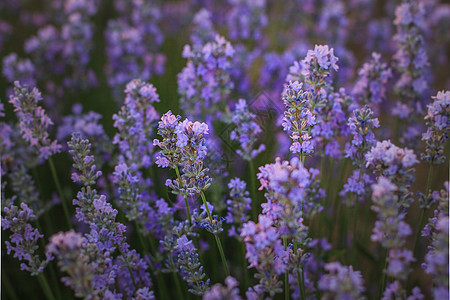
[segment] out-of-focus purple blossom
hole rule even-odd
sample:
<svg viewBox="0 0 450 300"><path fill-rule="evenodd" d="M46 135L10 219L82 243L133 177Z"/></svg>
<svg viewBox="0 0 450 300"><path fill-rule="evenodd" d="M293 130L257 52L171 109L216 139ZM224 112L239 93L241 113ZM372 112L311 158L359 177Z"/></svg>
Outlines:
<svg viewBox="0 0 450 300"><path fill-rule="evenodd" d="M207 9L203 8L195 14L193 18L193 25L192 32L190 36L190 39L194 47L203 45L211 41L213 41L217 33L214 29L211 18L211 13Z"/></svg>
<svg viewBox="0 0 450 300"><path fill-rule="evenodd" d="M41 260L38 254L36 253L39 247L38 244L38 240L44 236L35 228L29 222L35 221L36 217L33 211L29 208L27 204L22 202L19 207L12 204L3 208L3 214L1 218L1 226L3 230L9 229L11 232L10 241L5 241L7 249L7 254L14 253L14 258L24 262L20 264L20 269L30 272L32 276L36 276L43 272L48 263L53 260L53 256L47 252L45 260Z"/></svg>
<svg viewBox="0 0 450 300"><path fill-rule="evenodd" d="M203 45L199 45L192 47L186 44L183 51L183 57L188 59L186 67L178 74L178 92L180 96L181 109L189 116L201 120L207 120L207 116L212 117L219 117L225 110L229 94L234 85L230 78L231 68L232 70L231 62L234 52L233 46L221 36L217 35L214 40Z"/></svg>
<svg viewBox="0 0 450 300"><path fill-rule="evenodd" d="M82 247L86 247L86 239L82 237L82 235L73 231L66 232L61 232L56 234L51 237L46 249L48 253L56 256L58 261L58 265L61 270L69 275L61 279L65 284L73 289L76 297L95 298L102 291L97 289L93 284L94 278L93 274L96 274L96 267L99 267L98 261L91 263L89 256Z"/></svg>
<svg viewBox="0 0 450 300"><path fill-rule="evenodd" d="M116 7L119 12L119 18L109 21L105 33L108 62L107 68L108 80L109 85L121 91L124 84L135 78L139 78L147 82L153 74L162 74L164 71L165 56L157 52L163 41L162 33L157 24L161 17L161 13L159 7L154 3L138 0L133 0L131 3L126 1L116 1Z"/></svg>
<svg viewBox="0 0 450 300"><path fill-rule="evenodd" d="M358 72L359 77L354 86L352 91L352 95L356 101L361 105L366 105L370 104L375 105L380 103L385 98L386 90L386 84L392 75L391 69L381 59L381 55L373 51L371 60L363 65L361 69Z"/></svg>
<svg viewBox="0 0 450 300"><path fill-rule="evenodd" d="M36 86L35 73L35 68L32 62L28 59L20 59L16 53L11 53L3 58L2 66L3 65L2 73L9 82L18 81L29 86Z"/></svg>
<svg viewBox="0 0 450 300"><path fill-rule="evenodd" d="M132 169L136 171L142 168L147 168L151 165L152 161L153 144L151 139L153 132L153 126L156 120L160 118L153 106L153 102L159 102L159 96L156 92L156 88L151 84L146 83L139 79L134 79L128 83L125 90L126 96L124 104L118 114L113 115L114 125L118 131L113 140L113 144L118 144L122 156L121 160L129 164Z"/></svg>
<svg viewBox="0 0 450 300"><path fill-rule="evenodd" d="M423 3L418 1L404 0L396 9L396 17L393 24L397 27L397 32L393 39L397 46L397 51L394 55L397 69L401 74L395 86L396 92L402 104L406 104L410 107L414 107L410 114L395 114L399 117L404 118L408 118L407 127L418 127L417 117L422 115L423 111L425 98L423 96L428 87L427 69L429 65L427 53L425 47L425 42L422 34L424 26L425 14ZM404 137L407 141L415 141L421 130Z"/></svg>
<svg viewBox="0 0 450 300"><path fill-rule="evenodd" d="M398 201L398 196L395 194L398 188L392 181L384 177L379 177L376 183L372 185L372 200L374 204L371 209L377 213L378 217L371 237L372 241L382 242L383 247L390 249L402 247L405 243L405 238L413 232L410 227L404 220L404 214L399 212L400 204Z"/></svg>
<svg viewBox="0 0 450 300"><path fill-rule="evenodd" d="M376 183L372 185L372 199L373 203L372 210L376 212L377 216L371 240L379 242L388 252L387 262L388 264L384 272L396 281L397 285L390 288L396 288L396 295L406 295L406 292L400 283L406 280L411 270L409 264L415 260L411 251L405 248L406 239L412 232L410 226L404 221L405 213L401 208L403 208L396 193L399 188L390 180L381 176ZM386 289L385 294L390 290L389 285Z"/></svg>
<svg viewBox="0 0 450 300"><path fill-rule="evenodd" d="M281 288L282 282L277 278L286 271L286 266L288 258L288 253L284 248L277 230L273 227L273 223L270 217L263 215L259 215L258 224L251 221L244 224L241 233L241 237L243 237L246 245L246 257L250 263L249 268L255 268L257 272L256 278L260 280L258 284L247 291L247 296L249 299L251 295L255 294L261 297L266 293L271 297L283 290Z"/></svg>
<svg viewBox="0 0 450 300"><path fill-rule="evenodd" d="M230 190L230 194L229 192L230 199L227 200L227 208L228 212L226 218L227 223L232 224L232 226L228 233L229 236L234 236L239 239L240 239L241 228L243 223L248 221L249 217L248 213L251 208L251 200L249 196L249 193L246 189L246 182L241 180L237 177L229 181L228 186Z"/></svg>
<svg viewBox="0 0 450 300"><path fill-rule="evenodd" d="M226 300L224 299L233 300L240 300L242 299L239 294L239 289L238 287L239 283L234 277L228 276L225 280L226 287L221 284L216 284L212 286L210 290L206 292L203 296L203 300Z"/></svg>
<svg viewBox="0 0 450 300"><path fill-rule="evenodd" d="M449 275L448 271L449 261L449 223L448 210L447 215L441 214L438 218L435 231L432 236L432 242L428 252L425 257L425 262L422 266L427 274L432 274L433 278L433 294L436 300L437 299L442 296L448 297L449 293ZM448 197L446 200L448 205Z"/></svg>
<svg viewBox="0 0 450 300"><path fill-rule="evenodd" d="M337 262L332 262L327 264L326 264L324 268L326 272L320 279L318 283L318 288L323 293L321 299L364 299L363 293L365 289L363 279L361 273L358 271L354 271L352 266L344 266Z"/></svg>
<svg viewBox="0 0 450 300"><path fill-rule="evenodd" d="M231 116L231 122L237 126L230 134L230 140L234 141L238 141L240 144L240 148L235 152L245 160L250 161L256 157L260 153L265 150L265 145L260 143L259 147L256 147L258 137L262 131L260 127L254 120L256 116L255 114L251 113L245 99L239 99Z"/></svg>
<svg viewBox="0 0 450 300"><path fill-rule="evenodd" d="M404 208L409 206L413 200L410 190L410 186L414 180L414 170L413 165L417 163L418 161L416 156L412 150L405 148L400 148L391 143L388 139L378 143L365 155L366 161L366 167L370 170L377 176L383 176L390 179L398 188L398 193L400 197L398 200Z"/></svg>
<svg viewBox="0 0 450 300"><path fill-rule="evenodd" d="M450 91L443 91L438 93L435 97L431 97L434 99L432 103L428 105L428 112L424 119L426 120L427 130L422 136L422 140L426 141L427 144L425 152L421 154L421 159L432 164L440 164L445 161L444 150L445 142L447 141L450 130Z"/></svg>
<svg viewBox="0 0 450 300"><path fill-rule="evenodd" d="M365 196L370 195L371 191L370 187L374 182L372 175L363 173L358 170L354 170L353 174L348 179L346 184L345 182L343 189L340 194L344 198L346 203L350 205L354 205L352 197L344 196L350 194L356 195L358 200L365 197Z"/></svg>
<svg viewBox="0 0 450 300"><path fill-rule="evenodd" d="M16 80L14 90L14 95L11 95L9 102L13 104L19 121L20 130L24 139L28 142L42 161L47 160L52 155L60 151L61 147L56 140L52 141L49 138L48 129L53 123L50 118L46 115L45 111L42 107L38 105L42 98L41 94L37 88L34 88L30 91L27 85L22 85Z"/></svg>
<svg viewBox="0 0 450 300"><path fill-rule="evenodd" d="M260 0L255 1L249 0L229 0L231 8L227 15L227 22L230 38L233 40L248 40L257 41L262 38L262 31L268 24L268 19L265 11L266 9L266 0Z"/></svg>

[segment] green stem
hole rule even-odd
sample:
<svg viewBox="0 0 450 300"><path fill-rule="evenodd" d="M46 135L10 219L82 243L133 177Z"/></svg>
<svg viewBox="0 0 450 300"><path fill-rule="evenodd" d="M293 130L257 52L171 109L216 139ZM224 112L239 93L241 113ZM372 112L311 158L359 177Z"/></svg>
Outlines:
<svg viewBox="0 0 450 300"><path fill-rule="evenodd" d="M386 249L385 256L385 261L384 268L382 270L383 275L381 283L380 294L380 299L384 292L386 286L387 276L386 272L384 271L387 269L388 263L388 256L387 251Z"/></svg>
<svg viewBox="0 0 450 300"><path fill-rule="evenodd" d="M144 254L147 254L148 252L147 244L146 244L144 239L141 233L141 227L137 220L134 220L135 225L136 227L136 231L140 242L142 247L143 247Z"/></svg>
<svg viewBox="0 0 450 300"><path fill-rule="evenodd" d="M9 279L6 274L5 270L2 267L2 289L3 287L6 291L6 293L10 299L15 300L19 299L18 298L13 288L13 286L10 282Z"/></svg>
<svg viewBox="0 0 450 300"><path fill-rule="evenodd" d="M219 250L221 257L226 276L229 276L230 275L226 260L225 256L220 239L217 234L214 234L217 246ZM212 216L209 210L208 204L207 203L206 198L203 191L201 193L201 197L204 205L207 212L210 223L212 224L213 220Z"/></svg>
<svg viewBox="0 0 450 300"><path fill-rule="evenodd" d="M192 222L191 215L189 207L189 203L188 202L187 197L188 196L184 195L184 198L186 210L189 222L189 225L192 226ZM175 169L177 176L177 177L179 181L180 187L183 188L183 186L180 173L177 165L175 168Z"/></svg>
<svg viewBox="0 0 450 300"><path fill-rule="evenodd" d="M44 273L40 273L38 276L38 280L47 298L47 299L51 300L55 300L54 296L47 281L47 280L43 274Z"/></svg>
<svg viewBox="0 0 450 300"><path fill-rule="evenodd" d="M249 161L249 162L251 189L251 194L253 205L253 218L256 222L258 215L258 209L259 203L257 198L256 185L256 177L254 165L252 160Z"/></svg>
<svg viewBox="0 0 450 300"><path fill-rule="evenodd" d="M247 288L249 285L249 277L247 265L246 252L245 243L241 242L242 256L243 260L242 265L245 266L244 270L244 274L243 278L244 280L243 285L244 283L244 288Z"/></svg>
<svg viewBox="0 0 450 300"><path fill-rule="evenodd" d="M71 229L73 228L71 222L71 220L68 207L62 190L60 184L57 174L56 169L54 165L52 157L50 156L48 160L51 169L52 175L56 185L58 193L60 197L63 208L64 214L69 227Z"/></svg>
<svg viewBox="0 0 450 300"><path fill-rule="evenodd" d="M414 245L414 257L418 258L417 257L419 248L419 243L420 239L421 231L424 225L426 209L424 207L421 212L420 220L419 222L419 226L416 233ZM431 186L433 169L433 165L431 162L430 164L427 181L427 185L425 193L426 197L430 196L429 195L430 190Z"/></svg>
<svg viewBox="0 0 450 300"><path fill-rule="evenodd" d="M354 198L355 202L354 215L353 222L353 230L352 245L354 245L353 249L356 250L356 244L357 234L357 222L358 218L359 202L358 196L356 193ZM353 255L354 266L356 266L358 252L356 251L355 252ZM359 173L358 182L362 181L361 180L362 174L362 167L359 168Z"/></svg>
<svg viewBox="0 0 450 300"><path fill-rule="evenodd" d="M176 273L174 272L172 272L175 283L176 288L178 297L178 299L184 299L184 295L183 295L180 282L178 277Z"/></svg>
<svg viewBox="0 0 450 300"><path fill-rule="evenodd" d="M300 281L300 289L301 299L306 299L306 296L304 284L304 274L303 267L301 271L301 272L297 270L297 275Z"/></svg>

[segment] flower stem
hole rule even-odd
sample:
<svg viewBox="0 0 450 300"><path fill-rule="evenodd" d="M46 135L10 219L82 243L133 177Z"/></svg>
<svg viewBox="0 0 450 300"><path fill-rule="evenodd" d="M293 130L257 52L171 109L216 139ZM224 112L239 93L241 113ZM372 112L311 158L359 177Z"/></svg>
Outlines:
<svg viewBox="0 0 450 300"><path fill-rule="evenodd" d="M214 234L217 246L219 250L221 257L226 276L229 276L230 275L226 260L225 256L220 239L217 234ZM201 193L201 197L204 205L206 209L211 225L213 220L213 219L209 210L208 204L207 203L206 198L203 191Z"/></svg>
<svg viewBox="0 0 450 300"><path fill-rule="evenodd" d="M192 226L191 214L190 213L189 205L186 194L185 196L184 194L184 198L186 210L189 222L189 225ZM179 181L180 187L183 188L183 186L180 173L177 165L175 168L175 169L177 176L177 177Z"/></svg>
<svg viewBox="0 0 450 300"><path fill-rule="evenodd" d="M71 220L68 207L63 193L60 184L57 174L56 169L53 162L52 157L49 157L48 161L51 169L52 175L56 185L58 193L60 197L63 208L64 214L69 227L71 229L73 228L71 222Z"/></svg>
<svg viewBox="0 0 450 300"><path fill-rule="evenodd" d="M47 299L51 300L55 300L54 296L51 290L46 278L45 277L43 273L40 273L38 276L38 280L45 294Z"/></svg>
<svg viewBox="0 0 450 300"><path fill-rule="evenodd" d="M419 226L416 233L414 245L414 257L418 259L417 255L418 255L420 237L421 233L421 231L424 225L426 209L424 207L421 212L420 220L419 222ZM427 181L427 185L425 193L427 199L429 195L429 191L431 187L433 168L433 164L431 162L430 164Z"/></svg>
<svg viewBox="0 0 450 300"><path fill-rule="evenodd" d="M256 180L255 182L256 177L254 165L252 160L250 160L249 163L249 167L251 187L251 194L253 205L253 219L256 220L257 220L258 213L258 209L259 203L257 198L256 185Z"/></svg>

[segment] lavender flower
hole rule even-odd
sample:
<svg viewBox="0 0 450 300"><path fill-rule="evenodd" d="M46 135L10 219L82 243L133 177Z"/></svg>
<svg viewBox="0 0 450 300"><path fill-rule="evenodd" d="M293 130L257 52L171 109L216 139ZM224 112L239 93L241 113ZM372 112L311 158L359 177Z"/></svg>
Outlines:
<svg viewBox="0 0 450 300"><path fill-rule="evenodd" d="M238 284L239 284L237 280L234 278L230 276L228 276L225 280L226 287L220 284L216 284L212 286L210 290L203 294L203 300L226 300L224 299L233 300L240 300L242 299L239 294Z"/></svg>
<svg viewBox="0 0 450 300"><path fill-rule="evenodd" d="M94 157L90 155L90 145L89 140L82 139L76 133L68 144L74 160L74 167L79 171L72 175L73 181L84 184L73 203L76 207L76 216L79 221L88 224L90 228L90 232L85 236L90 245L95 245L95 251L99 251L99 255L104 258L109 257L117 248L122 254L111 263L109 269L114 269L110 272L102 272L98 274L102 289L107 289L111 281L113 281L118 272L121 272L122 280L119 286L122 293L129 296L133 295L137 289L151 286L150 276L147 271L148 265L135 250L130 250L125 237L126 226L116 220L118 212L106 199L105 195L99 195L93 187L102 172L96 170L94 162ZM127 275L122 274L127 271Z"/></svg>
<svg viewBox="0 0 450 300"><path fill-rule="evenodd" d="M294 82L290 82L283 94L283 99L286 109L284 113L283 124L283 129L290 133L290 136L293 142L289 150L294 154L298 153L302 157L313 152L313 146L311 142L311 135L310 137L311 130L316 123L316 116L311 111L307 94L302 88L303 84L296 81Z"/></svg>
<svg viewBox="0 0 450 300"><path fill-rule="evenodd" d="M193 244L192 240L190 240L184 235L177 239L177 245L174 249L178 251L177 263L179 264L180 274L190 287L189 292L190 292L196 295L203 295L209 288L209 284L210 280L203 281L206 275L203 272L203 268L200 263L198 256L197 250Z"/></svg>
<svg viewBox="0 0 450 300"><path fill-rule="evenodd" d="M205 205L204 204L200 207L202 211L200 213L198 209L194 209L192 217L194 221L194 226L203 228L207 230L209 232L215 235L217 235L223 232L222 224L224 220L226 219L217 215L211 215L212 219L209 218ZM207 202L206 202L208 206L210 213L212 213L214 208L212 205Z"/></svg>
<svg viewBox="0 0 450 300"><path fill-rule="evenodd" d="M376 142L374 133L372 129L380 127L379 122L377 118L373 118L373 113L371 109L366 105L360 109L354 110L352 116L348 120L348 124L350 131L353 136L352 144L347 147L347 151L346 157L351 158L353 164L362 168L366 161L365 158L365 154L374 146Z"/></svg>
<svg viewBox="0 0 450 300"><path fill-rule="evenodd" d="M266 1L264 0L255 1L243 0L230 0L228 1L231 5L231 9L227 16L227 23L231 40L260 40L262 37L262 29L268 25L268 19L265 12L266 6Z"/></svg>
<svg viewBox="0 0 450 300"><path fill-rule="evenodd" d="M91 263L83 248L86 244L86 241L80 233L75 233L75 231L61 232L52 236L50 242L47 246L47 252L56 256L58 260L58 265L61 270L69 275L61 279L65 284L73 289L76 297L80 297L87 298L91 297L95 298L99 293L101 291L96 289L93 284L93 276L96 272L95 267L99 267L95 263Z"/></svg>
<svg viewBox="0 0 450 300"><path fill-rule="evenodd" d="M230 134L230 140L234 141L238 141L240 144L240 148L235 152L245 160L250 161L254 158L260 153L265 150L265 145L261 143L257 149L256 146L258 136L262 131L260 127L254 120L256 116L249 110L246 100L242 99L239 99L239 102L235 105L235 109L232 113L231 118L231 122L235 124L236 128Z"/></svg>
<svg viewBox="0 0 450 300"><path fill-rule="evenodd" d="M241 229L243 223L248 221L249 218L248 213L251 208L251 200L249 197L249 193L246 189L246 182L243 181L236 177L236 178L230 180L228 187L230 190L229 196L232 198L227 200L227 204L228 212L226 218L227 223L232 224L232 226L228 233L229 236L234 236L240 238Z"/></svg>
<svg viewBox="0 0 450 300"><path fill-rule="evenodd" d="M376 176L384 176L388 178L398 187L399 200L403 207L408 207L413 200L410 190L410 186L414 180L414 169L411 167L418 161L413 151L406 148L400 148L394 145L389 141L376 142L378 143L365 155L366 161L366 167L373 171Z"/></svg>
<svg viewBox="0 0 450 300"><path fill-rule="evenodd" d="M21 270L25 270L31 273L32 276L36 276L43 272L44 269L53 258L51 254L47 253L45 259L41 260L38 254L36 253L39 247L37 244L39 239L44 236L35 228L29 223L37 219L33 212L26 203L21 203L19 207L12 204L3 208L4 215L1 218L1 226L4 231L8 229L13 233L10 237L10 241L5 241L7 249L7 255L14 251L14 258L24 262L20 264Z"/></svg>
<svg viewBox="0 0 450 300"><path fill-rule="evenodd" d="M157 52L163 41L163 37L157 23L161 16L159 8L153 3L142 1L132 1L131 4L125 1L116 1L116 7L119 12L120 17L109 21L105 33L108 62L107 68L109 85L115 87L118 91L126 83L135 78L140 78L146 81L155 74L162 74L164 71L165 55Z"/></svg>
<svg viewBox="0 0 450 300"><path fill-rule="evenodd" d="M158 129L158 133L163 136L162 142L155 139L153 143L163 149L157 155L157 165L164 167L171 166L176 169L178 164L182 165L183 174L181 176L181 183L178 178L175 180L167 180L166 185L173 189L174 193L186 195L195 195L207 189L211 184L211 178L207 175L208 169L203 167L203 161L207 154L204 135L208 134L208 125L197 121L193 122L186 119L182 122L177 121L181 118L173 116L170 111L161 118Z"/></svg>
<svg viewBox="0 0 450 300"><path fill-rule="evenodd" d="M256 271L255 278L259 279L259 283L255 286L249 289L246 294L248 298L255 299L257 294L261 297L266 293L271 297L282 291L281 286L281 281L277 278L286 271L286 266L288 257L288 253L281 244L280 236L275 228L272 221L268 216L260 215L258 225L251 221L244 224L241 233L241 237L243 237L246 245L246 257L250 263L249 268L255 267Z"/></svg>
<svg viewBox="0 0 450 300"><path fill-rule="evenodd" d="M230 80L231 62L234 52L233 46L222 37L217 35L214 41L209 42L201 47L199 46L192 48L188 45L184 46L183 57L188 59L186 67L178 75L178 91L180 95L181 107L186 114L200 120L206 120L207 116L218 117L225 111L226 102L233 85Z"/></svg>
<svg viewBox="0 0 450 300"><path fill-rule="evenodd" d="M14 104L15 111L20 122L20 130L24 139L26 140L39 156L40 160L45 161L52 155L59 152L61 147L56 141L49 140L48 127L53 124L53 123L47 115L42 107L38 106L38 102L42 100L41 93L34 87L30 92L28 86L15 82L14 95L10 95L10 103Z"/></svg>
<svg viewBox="0 0 450 300"><path fill-rule="evenodd" d="M200 46L209 42L213 40L217 33L214 29L211 19L211 13L207 9L203 8L195 14L193 18L193 25L192 32L190 35L190 40L194 46Z"/></svg>
<svg viewBox="0 0 450 300"><path fill-rule="evenodd" d="M401 100L397 104L397 108L393 110L393 114L403 119L408 118L407 129L403 137L405 141L415 145L417 138L423 130L417 119L423 112L424 100L423 96L428 87L427 72L429 63L422 31L424 27L425 13L423 4L417 1L405 0L396 8L396 16L394 23L397 29L397 33L393 38L398 48L394 56L396 63L396 67L401 75L395 86L396 93ZM405 106L412 108L412 110L402 108Z"/></svg>
<svg viewBox="0 0 450 300"><path fill-rule="evenodd" d="M425 270L426 273L433 275L433 294L435 299L441 298L444 299L449 296L449 276L448 272L449 260L449 219L448 215L442 214L438 218L435 231L432 236L432 243L425 257L425 262L422 266ZM448 197L446 201L448 202Z"/></svg>
<svg viewBox="0 0 450 300"><path fill-rule="evenodd" d="M322 292L323 294L321 299L366 299L362 294L364 292L363 279L361 273L358 271L354 271L352 266L343 266L338 262L332 262L325 265L326 274L321 277L318 283L318 287Z"/></svg>
<svg viewBox="0 0 450 300"><path fill-rule="evenodd" d="M412 233L410 226L404 220L405 216L405 212L400 212L401 204L395 192L398 190L398 187L385 177L379 177L376 184L372 185L373 194L372 199L374 204L372 208L377 214L377 218L371 240L381 242L382 246L388 250L389 255L387 258L388 265L385 271L387 275L394 279L397 284L386 288L385 295L390 289L396 287L395 295L405 295L406 293L399 282L406 280L410 271L410 263L414 261L412 251L405 249L406 237Z"/></svg>
<svg viewBox="0 0 450 300"><path fill-rule="evenodd" d="M428 113L425 117L427 127L427 132L422 135L422 140L426 141L427 145L425 152L421 154L421 159L432 164L439 164L445 162L444 149L445 143L448 138L448 134L450 130L450 91L443 91L438 93L435 97L431 97L435 100L428 106Z"/></svg>
<svg viewBox="0 0 450 300"><path fill-rule="evenodd" d="M386 90L386 83L392 75L391 69L381 60L381 56L379 53L373 52L371 56L372 58L369 62L365 63L358 72L359 78L355 84L352 91L352 95L356 101L362 105L366 105L371 103L378 104L385 98Z"/></svg>
<svg viewBox="0 0 450 300"><path fill-rule="evenodd" d="M3 65L2 73L6 78L10 82L19 81L30 86L36 86L35 73L35 68L31 60L27 59L20 59L16 53L11 53L3 58L2 67Z"/></svg>
<svg viewBox="0 0 450 300"><path fill-rule="evenodd" d="M301 224L303 216L311 217L313 213L318 211L318 202L313 202L316 198L308 198L308 188L317 175L317 170L312 170L311 175L296 156L289 161L285 161L281 162L280 158L277 158L274 164L269 164L259 168L260 172L257 176L261 184L260 191L264 188L267 190L266 197L268 202L262 205L263 209L263 213L271 217L274 221L278 219L281 223L280 233L294 238L297 242L303 242L306 227ZM317 194L323 194L322 191Z"/></svg>

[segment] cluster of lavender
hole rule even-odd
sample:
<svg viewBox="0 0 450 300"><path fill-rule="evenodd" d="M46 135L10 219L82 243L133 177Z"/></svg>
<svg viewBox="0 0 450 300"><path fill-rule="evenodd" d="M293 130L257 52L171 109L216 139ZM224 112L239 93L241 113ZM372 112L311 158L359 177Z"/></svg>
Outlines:
<svg viewBox="0 0 450 300"><path fill-rule="evenodd" d="M178 75L178 92L180 96L181 107L187 115L197 119L208 121L211 117L215 119L221 115L225 110L230 92L233 87L233 83L230 78L231 66L231 60L234 54L234 50L230 43L226 41L223 37L217 35L214 40L206 42L206 44L190 46L185 45L182 57L188 59L186 67Z"/></svg>
<svg viewBox="0 0 450 300"><path fill-rule="evenodd" d="M282 291L282 283L279 279L280 275L286 272L286 266L288 258L288 253L281 243L280 236L277 230L273 225L273 222L269 216L260 214L257 225L252 221L247 222L243 226L241 233L246 246L246 257L249 263L249 267L254 267L258 273L254 275L260 282L251 288L246 292L247 298L254 299L263 298L266 293L271 297Z"/></svg>
<svg viewBox="0 0 450 300"><path fill-rule="evenodd" d="M396 146L389 141L376 142L378 143L365 155L366 163L366 167L374 173L378 177L384 176L389 179L397 187L399 199L398 199L403 207L409 207L413 200L410 190L410 186L414 181L414 169L411 167L418 162L417 158L412 150L405 148L400 148Z"/></svg>
<svg viewBox="0 0 450 300"><path fill-rule="evenodd" d="M425 41L422 34L425 22L425 9L423 4L418 1L404 0L396 9L395 13L396 17L394 21L397 31L393 38L399 50L393 55L396 62L396 67L401 75L395 85L398 97L400 100L392 111L392 113L400 118L409 120L408 124L408 128L404 134L404 138L408 141L414 140L421 132L421 126L412 122L422 115L426 97L423 96L428 87L427 71L429 64L427 52L424 45Z"/></svg>
<svg viewBox="0 0 450 300"><path fill-rule="evenodd" d="M448 79L445 69L450 7L437 1L403 0L399 3L364 0L285 1L247 0L211 1L202 0L172 1L117 0L113 2L77 0L54 0L37 7L24 1L0 2L0 48L2 76L8 80L0 88L11 101L0 105L1 217L6 253L17 259L24 276L12 267L18 264L5 257L1 288L10 299L31 297L29 293L10 283L30 274L39 281L44 296L51 300L67 297L72 289L74 297L89 299L185 299L195 297L206 299L262 299L282 297L296 299L363 299L368 298L401 299L448 298L448 235L449 231L448 180L443 190L434 190L448 178L445 161L450 127ZM81 185L69 208L66 199L75 185ZM235 151L225 152L222 145L238 144ZM425 189L422 169L423 165L429 168ZM64 176L69 170L68 153L73 159L71 176ZM46 182L50 172L55 183Z"/></svg>
<svg viewBox="0 0 450 300"><path fill-rule="evenodd" d="M389 294L406 296L406 292L400 283L407 279L410 269L410 263L414 260L412 251L405 249L405 243L406 239L412 232L411 228L404 220L405 214L400 212L400 203L396 192L399 188L385 177L379 177L376 183L372 187L373 192L372 196L373 204L372 208L377 214L377 218L371 239L373 241L381 242L382 246L388 250L388 255L386 259L388 263L384 273L395 280L387 287L384 293L385 298L390 299Z"/></svg>
<svg viewBox="0 0 450 300"><path fill-rule="evenodd" d="M147 81L156 74L161 74L164 72L165 56L157 52L164 39L158 23L161 18L161 14L160 9L157 4L139 0L134 0L129 3L126 1L114 1L116 10L119 16L115 19L109 20L105 31L106 51L108 62L106 68L109 85L114 88L117 94L121 91L124 85L134 78L139 78L142 80Z"/></svg>
<svg viewBox="0 0 450 300"><path fill-rule="evenodd" d="M236 125L236 129L232 130L230 134L230 141L238 141L240 144L240 149L236 150L236 153L240 156L246 161L250 161L256 157L260 153L265 150L265 145L260 143L259 147L256 146L257 140L262 131L260 126L254 121L256 116L255 114L251 113L247 104L246 100L240 98L237 104L236 104L233 112L231 116L231 122Z"/></svg>
<svg viewBox="0 0 450 300"><path fill-rule="evenodd" d="M347 144L346 157L348 157L352 160L352 164L356 165L359 169L355 170L344 186L343 195L347 193L353 193L360 196L368 191L368 185L372 184L370 175L365 170L366 159L365 156L368 151L374 146L376 142L373 130L380 126L377 118L373 118L373 112L366 104L363 108L353 111L353 115L349 118L348 123L349 130L353 137L351 144Z"/></svg>
<svg viewBox="0 0 450 300"><path fill-rule="evenodd" d="M386 96L386 85L388 81L392 76L391 70L386 63L382 62L381 55L375 52L371 54L372 59L368 62L363 64L362 68L358 72L359 77L354 86L352 91L352 95L355 99L355 101L361 105L370 105L368 104L376 105L382 102Z"/></svg>
<svg viewBox="0 0 450 300"><path fill-rule="evenodd" d="M211 184L212 179L207 175L208 169L204 167L203 162L207 154L207 150L204 136L208 134L209 127L206 123L197 122L192 122L186 119L180 123L181 117L173 115L170 110L161 117L161 121L158 124L158 133L163 139L160 141L156 139L152 142L162 150L157 153L156 164L161 167L170 167L176 170L178 178L174 180L168 179L165 183L177 194L193 196L205 191ZM183 174L179 174L178 165L182 166Z"/></svg>
<svg viewBox="0 0 450 300"><path fill-rule="evenodd" d="M77 241L73 246L65 244L66 239L61 242L59 238L55 237L49 247L58 258L61 267L67 270L70 276L64 283L76 288L83 280L91 280L94 287L93 293L111 293L130 297L135 294L142 293L141 288L148 288L152 286L151 280L148 270L148 263L134 250L127 244L125 235L126 225L116 221L118 212L106 199L106 195L100 195L94 187L98 179L102 174L95 165L94 158L90 153L91 145L87 139L83 139L75 133L68 144L74 161L74 168L79 171L72 174L73 181L84 185L73 202L76 207L76 217L79 222L89 225L90 231L85 236L85 241ZM65 246L76 252L71 254L75 256L77 251L83 255L87 256L87 268L91 268L91 272L77 272L72 268L78 268L77 261L67 261L62 258L67 254L62 250ZM118 280L119 291L116 291L114 284ZM118 256L114 257L116 251L120 252ZM87 275L87 279L82 277Z"/></svg>
<svg viewBox="0 0 450 300"><path fill-rule="evenodd" d="M19 125L22 136L34 150L39 157L40 160L45 161L52 155L59 152L61 147L56 140L52 141L50 140L48 132L48 127L54 123L51 120L47 115L44 109L38 105L42 98L41 94L38 89L34 88L30 91L29 87L25 85L23 86L18 82L14 82L14 95L11 95L9 102L14 105L14 109L19 119Z"/></svg>
<svg viewBox="0 0 450 300"><path fill-rule="evenodd" d="M428 105L428 112L425 118L427 127L427 131L422 136L422 140L426 141L427 146L425 152L421 156L422 160L426 161L432 164L439 164L445 162L444 149L444 145L448 138L448 134L450 130L450 91L442 91L432 98L434 99L432 103Z"/></svg>

